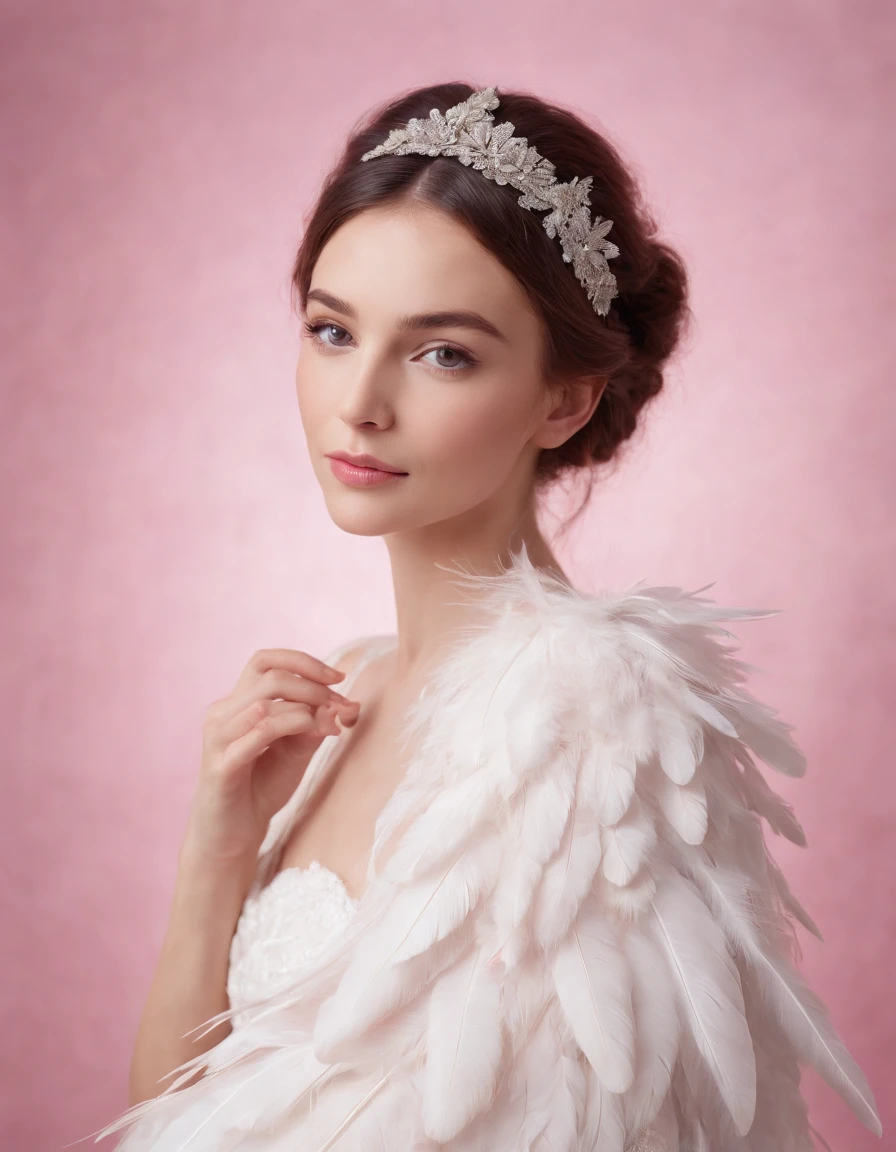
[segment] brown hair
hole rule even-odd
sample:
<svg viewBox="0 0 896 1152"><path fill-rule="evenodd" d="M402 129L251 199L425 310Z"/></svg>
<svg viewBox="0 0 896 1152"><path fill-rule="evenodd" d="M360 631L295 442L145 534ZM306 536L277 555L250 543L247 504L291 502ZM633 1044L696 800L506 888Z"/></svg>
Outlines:
<svg viewBox="0 0 896 1152"><path fill-rule="evenodd" d="M507 119L553 165L558 182L591 176L591 213L614 221L609 237L621 250L609 263L619 288L606 317L598 316L569 264L563 261L560 240L547 236L540 212L523 209L517 203L519 193L509 185L499 185L451 156L387 155L365 164L359 158L414 116L426 120L432 107L444 112L476 91L466 83L454 82L418 88L373 110L355 127L305 222L305 232L294 264L292 284L304 309L315 262L328 239L343 224L365 209L403 201L432 205L465 225L518 279L545 323L543 377L553 387L583 377L607 378L606 388L590 420L561 446L541 451L535 477L539 489L568 473L608 463L636 430L640 411L663 387L663 366L678 345L689 317L687 272L678 253L656 237L657 226L644 204L639 186L611 142L570 111L527 93L498 90L500 104L492 113L497 124Z"/></svg>

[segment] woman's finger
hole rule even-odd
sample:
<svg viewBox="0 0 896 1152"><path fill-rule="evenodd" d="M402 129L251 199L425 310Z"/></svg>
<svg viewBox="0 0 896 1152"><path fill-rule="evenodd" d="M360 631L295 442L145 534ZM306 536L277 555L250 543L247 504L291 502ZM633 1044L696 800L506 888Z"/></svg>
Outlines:
<svg viewBox="0 0 896 1152"><path fill-rule="evenodd" d="M230 709L234 712L241 710L257 700L265 698L272 700L278 698L317 707L334 704L350 712L355 703L341 694L326 686L281 669L270 669L245 685L236 687L230 698Z"/></svg>
<svg viewBox="0 0 896 1152"><path fill-rule="evenodd" d="M309 715L311 711L308 706L285 701L260 700L253 702L207 728L206 743L209 747L222 749L245 735L267 716L277 715L290 711L303 711Z"/></svg>
<svg viewBox="0 0 896 1152"><path fill-rule="evenodd" d="M292 706L283 711L279 711L262 717L244 734L230 743L223 752L220 761L220 772L227 774L236 771L255 761L276 740L289 736L314 734L323 737L333 729L325 717L318 718L306 709Z"/></svg>
<svg viewBox="0 0 896 1152"><path fill-rule="evenodd" d="M304 651L285 648L258 649L248 661L237 683L240 687L263 675L271 669L278 669L293 673L324 685L336 683L344 677L345 673L332 667L321 660Z"/></svg>

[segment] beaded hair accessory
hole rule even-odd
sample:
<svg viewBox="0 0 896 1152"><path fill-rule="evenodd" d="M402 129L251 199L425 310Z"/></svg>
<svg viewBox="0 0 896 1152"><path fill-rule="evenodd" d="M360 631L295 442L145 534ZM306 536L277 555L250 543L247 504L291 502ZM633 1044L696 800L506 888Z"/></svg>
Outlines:
<svg viewBox="0 0 896 1152"><path fill-rule="evenodd" d="M499 184L508 184L523 193L517 201L522 208L549 212L542 222L549 237L559 236L565 263L572 263L575 274L587 292L596 313L607 316L611 300L618 295L616 280L606 262L619 254L618 246L604 239L614 223L597 215L593 221L589 210L592 176L562 184L554 176L555 166L528 145L525 137L513 137L514 125L506 121L496 125L490 111L500 105L495 86L489 86L447 110L444 115L437 109L431 109L428 121L412 117L404 128L393 129L384 142L360 157L364 161L387 154L452 155Z"/></svg>

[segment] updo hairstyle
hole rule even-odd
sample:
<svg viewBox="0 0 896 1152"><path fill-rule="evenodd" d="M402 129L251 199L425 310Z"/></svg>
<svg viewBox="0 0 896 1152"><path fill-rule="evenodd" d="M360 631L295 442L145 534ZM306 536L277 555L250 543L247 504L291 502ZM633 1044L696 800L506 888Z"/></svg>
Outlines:
<svg viewBox="0 0 896 1152"><path fill-rule="evenodd" d="M683 336L689 317L687 272L678 253L656 237L657 227L644 203L639 186L611 142L572 112L527 93L498 90L499 106L492 111L496 124L509 119L515 131L554 165L558 182L592 176L590 212L614 221L608 237L621 251L609 262L619 290L606 317L596 314L570 264L563 262L560 240L546 235L542 213L521 208L514 187L498 184L451 156L385 155L364 163L360 157L413 117L426 119L433 107L443 112L476 92L469 84L454 82L418 88L371 111L354 129L306 219L304 235L293 268L292 287L304 311L314 266L327 240L352 217L370 208L403 202L425 202L460 222L518 279L544 323L542 374L549 387L562 389L568 381L595 376L608 381L592 418L560 447L541 450L534 482L540 491L560 477L608 464L637 429L639 413L662 389L664 366Z"/></svg>

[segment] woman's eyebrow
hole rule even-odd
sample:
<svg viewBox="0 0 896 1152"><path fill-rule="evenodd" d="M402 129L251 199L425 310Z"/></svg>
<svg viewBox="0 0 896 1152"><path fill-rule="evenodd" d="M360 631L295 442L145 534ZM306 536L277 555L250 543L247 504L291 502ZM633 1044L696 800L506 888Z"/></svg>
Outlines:
<svg viewBox="0 0 896 1152"><path fill-rule="evenodd" d="M478 330L505 343L509 343L507 337L493 324L478 312L466 310L445 310L400 317L397 323L398 330L415 330L446 327L463 327ZM357 319L357 311L346 301L322 289L315 288L308 291L307 301L316 301L353 319Z"/></svg>

